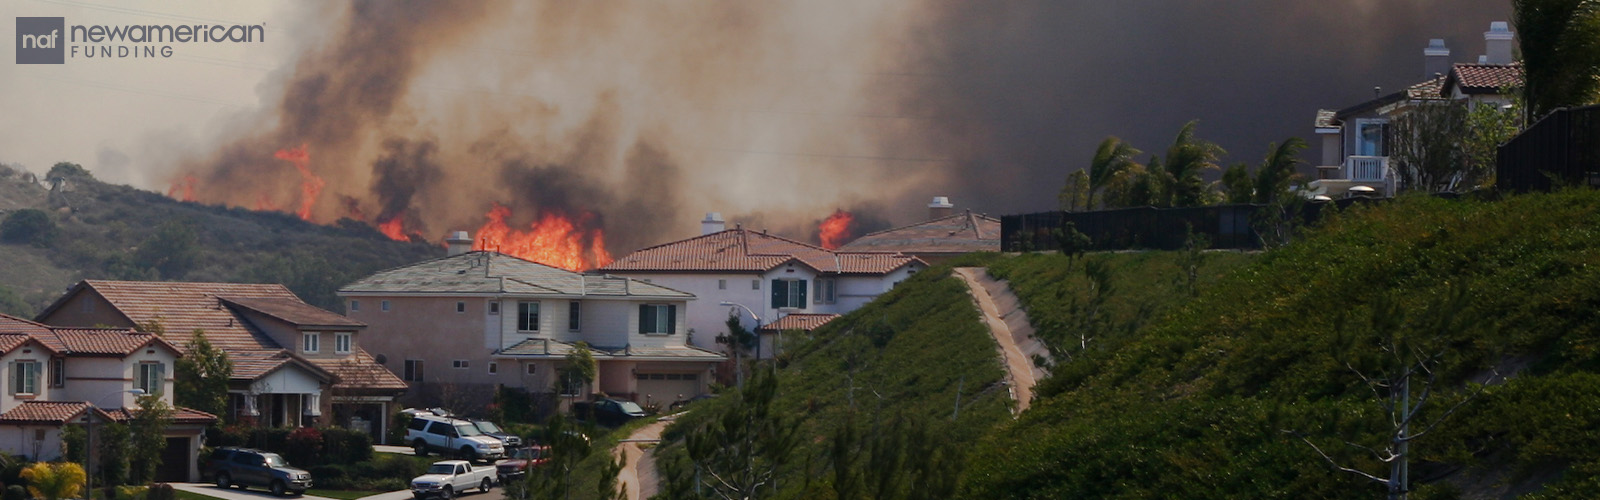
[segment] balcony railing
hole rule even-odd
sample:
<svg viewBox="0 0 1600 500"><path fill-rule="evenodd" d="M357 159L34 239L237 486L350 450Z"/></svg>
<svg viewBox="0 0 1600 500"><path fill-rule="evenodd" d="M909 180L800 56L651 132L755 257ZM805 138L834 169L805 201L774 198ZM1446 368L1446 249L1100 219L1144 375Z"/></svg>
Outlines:
<svg viewBox="0 0 1600 500"><path fill-rule="evenodd" d="M1354 181L1384 181L1388 170L1388 158L1384 156L1349 156L1346 161L1345 172L1347 179Z"/></svg>

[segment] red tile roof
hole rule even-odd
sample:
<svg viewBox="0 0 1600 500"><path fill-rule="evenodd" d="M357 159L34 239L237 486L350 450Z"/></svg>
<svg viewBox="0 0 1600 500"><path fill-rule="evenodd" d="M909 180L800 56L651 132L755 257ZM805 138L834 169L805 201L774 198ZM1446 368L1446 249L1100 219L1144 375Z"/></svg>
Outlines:
<svg viewBox="0 0 1600 500"><path fill-rule="evenodd" d="M986 251L998 252L1001 248L1001 220L979 214L968 212L867 234L841 247L840 251L889 251L907 254L956 254Z"/></svg>
<svg viewBox="0 0 1600 500"><path fill-rule="evenodd" d="M1499 94L1503 88L1522 86L1522 67L1518 64L1503 65L1483 64L1469 64L1459 63L1454 65L1448 79L1444 84L1444 89L1459 87L1462 93L1470 95L1483 94Z"/></svg>
<svg viewBox="0 0 1600 500"><path fill-rule="evenodd" d="M233 364L233 379L253 380L270 373L286 365L294 364L301 367L324 379L331 380L335 378L334 374L305 358L295 355L287 350L280 349L276 350L253 350L228 353L230 360Z"/></svg>
<svg viewBox="0 0 1600 500"><path fill-rule="evenodd" d="M182 354L182 349L157 335L126 329L105 329L53 328L53 336L60 342L63 352L68 355L99 356L112 356L121 357L131 354L140 349L152 344L169 350L175 354Z"/></svg>
<svg viewBox="0 0 1600 500"><path fill-rule="evenodd" d="M0 424L64 424L82 414L90 408L86 402L54 401L25 401L0 416ZM103 418L114 418L96 407L96 411Z"/></svg>
<svg viewBox="0 0 1600 500"><path fill-rule="evenodd" d="M282 285L270 284L106 281L100 280L85 280L78 286L89 288L111 303L115 309L135 323L159 322L167 332L185 337L195 330L203 330L207 338L214 346L229 352L254 349L282 349L272 339L249 323L241 320L223 304L219 297L242 298L270 298L298 300L296 296ZM50 309L66 302L64 298ZM51 310L40 316L45 318Z"/></svg>
<svg viewBox="0 0 1600 500"><path fill-rule="evenodd" d="M356 352L346 358L312 358L308 360L336 376L338 380L334 385L334 389L351 390L361 389L366 390L396 391L408 389L408 384L386 368L378 363L366 352L358 348Z"/></svg>
<svg viewBox="0 0 1600 500"><path fill-rule="evenodd" d="M837 314L796 313L787 315L772 323L760 326L759 331L778 331L797 330L810 331L822 326L841 316Z"/></svg>
<svg viewBox="0 0 1600 500"><path fill-rule="evenodd" d="M1443 91L1447 77L1444 74L1439 76L1407 87L1406 92L1409 99L1416 100L1425 100L1444 99Z"/></svg>
<svg viewBox="0 0 1600 500"><path fill-rule="evenodd" d="M50 332L50 327L41 323L3 314L0 314L0 334L5 334L18 333L23 334L46 333Z"/></svg>
<svg viewBox="0 0 1600 500"><path fill-rule="evenodd" d="M796 260L822 273L865 274L884 274L917 260L913 257L897 253L867 252L837 252L769 234L742 229L732 229L642 249L621 257L601 270L608 272L644 271L759 272L763 272Z"/></svg>
<svg viewBox="0 0 1600 500"><path fill-rule="evenodd" d="M218 299L231 306L248 310L300 327L362 328L365 324L303 302L297 298L258 298L222 296Z"/></svg>
<svg viewBox="0 0 1600 500"><path fill-rule="evenodd" d="M217 417L206 412L184 407L179 407L172 409L171 422L177 424L190 424L207 425L216 421ZM117 422L125 423L130 421L139 413L137 408L118 408L109 409L105 412L109 418Z"/></svg>

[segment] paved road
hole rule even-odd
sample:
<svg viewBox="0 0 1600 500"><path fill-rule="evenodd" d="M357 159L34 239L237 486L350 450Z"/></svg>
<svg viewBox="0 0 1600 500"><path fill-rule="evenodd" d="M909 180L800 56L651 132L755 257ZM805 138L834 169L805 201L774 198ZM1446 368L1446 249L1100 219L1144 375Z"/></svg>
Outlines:
<svg viewBox="0 0 1600 500"><path fill-rule="evenodd" d="M996 343L1005 368L1012 395L1017 404L1014 413L1020 413L1030 406L1036 382L1049 374L1033 362L1033 356L1040 356L1048 360L1050 356L1048 349L1033 336L1034 330L1017 298L1006 283L990 276L985 268L966 267L953 270L967 285Z"/></svg>

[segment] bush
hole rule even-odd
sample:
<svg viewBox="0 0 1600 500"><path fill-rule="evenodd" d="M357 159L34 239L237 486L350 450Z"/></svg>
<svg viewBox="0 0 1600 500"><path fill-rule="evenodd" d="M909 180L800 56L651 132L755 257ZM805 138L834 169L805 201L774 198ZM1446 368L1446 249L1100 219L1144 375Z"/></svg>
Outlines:
<svg viewBox="0 0 1600 500"><path fill-rule="evenodd" d="M175 500L176 496L174 488L170 484L164 483L157 483L149 488L146 500Z"/></svg>
<svg viewBox="0 0 1600 500"><path fill-rule="evenodd" d="M58 229L47 213L36 209L22 209L12 213L0 222L0 242L19 244L30 244L40 247L46 247L52 242L58 233Z"/></svg>
<svg viewBox="0 0 1600 500"><path fill-rule="evenodd" d="M323 433L316 429L307 427L294 429L287 436L287 448L280 452L293 464L308 465L321 462L323 458Z"/></svg>
<svg viewBox="0 0 1600 500"><path fill-rule="evenodd" d="M370 435L364 432L339 428L328 428L322 430L323 447L320 462L326 464L351 464L366 461L372 458L372 441Z"/></svg>
<svg viewBox="0 0 1600 500"><path fill-rule="evenodd" d="M6 487L4 493L4 500L28 500L29 496L24 486L16 484L13 484Z"/></svg>
<svg viewBox="0 0 1600 500"><path fill-rule="evenodd" d="M389 437L388 441L391 443L399 443L403 444L406 436L407 429L412 419L412 415L401 413L397 413L393 418L393 422L389 429Z"/></svg>

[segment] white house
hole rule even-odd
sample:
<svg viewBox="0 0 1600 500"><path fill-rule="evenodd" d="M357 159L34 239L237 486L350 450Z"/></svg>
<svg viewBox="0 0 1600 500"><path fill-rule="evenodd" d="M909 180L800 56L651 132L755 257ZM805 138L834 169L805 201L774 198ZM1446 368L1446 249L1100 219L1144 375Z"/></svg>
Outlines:
<svg viewBox="0 0 1600 500"><path fill-rule="evenodd" d="M130 420L137 411L136 390L159 397L170 406L173 401L173 366L180 352L177 347L155 335L124 328L70 328L56 327L0 314L0 362L4 368L6 389L0 396L0 450L42 461L62 458L62 431L66 425L86 425L91 417L98 423ZM167 447L156 481L195 481L200 478L198 458L205 428L217 419L212 415L186 408L177 408L167 432Z"/></svg>
<svg viewBox="0 0 1600 500"><path fill-rule="evenodd" d="M730 315L740 316L744 327L754 332L757 318L762 325L774 322L792 313L843 314L859 308L928 265L915 257L897 252L865 252L835 251L744 228L726 229L720 215L712 212L702 223L702 235L635 251L605 266L602 271L689 292L699 299L689 305L687 325L691 345L717 350L716 337L726 334L726 321ZM772 336L762 335L758 356L771 357L774 353Z"/></svg>

